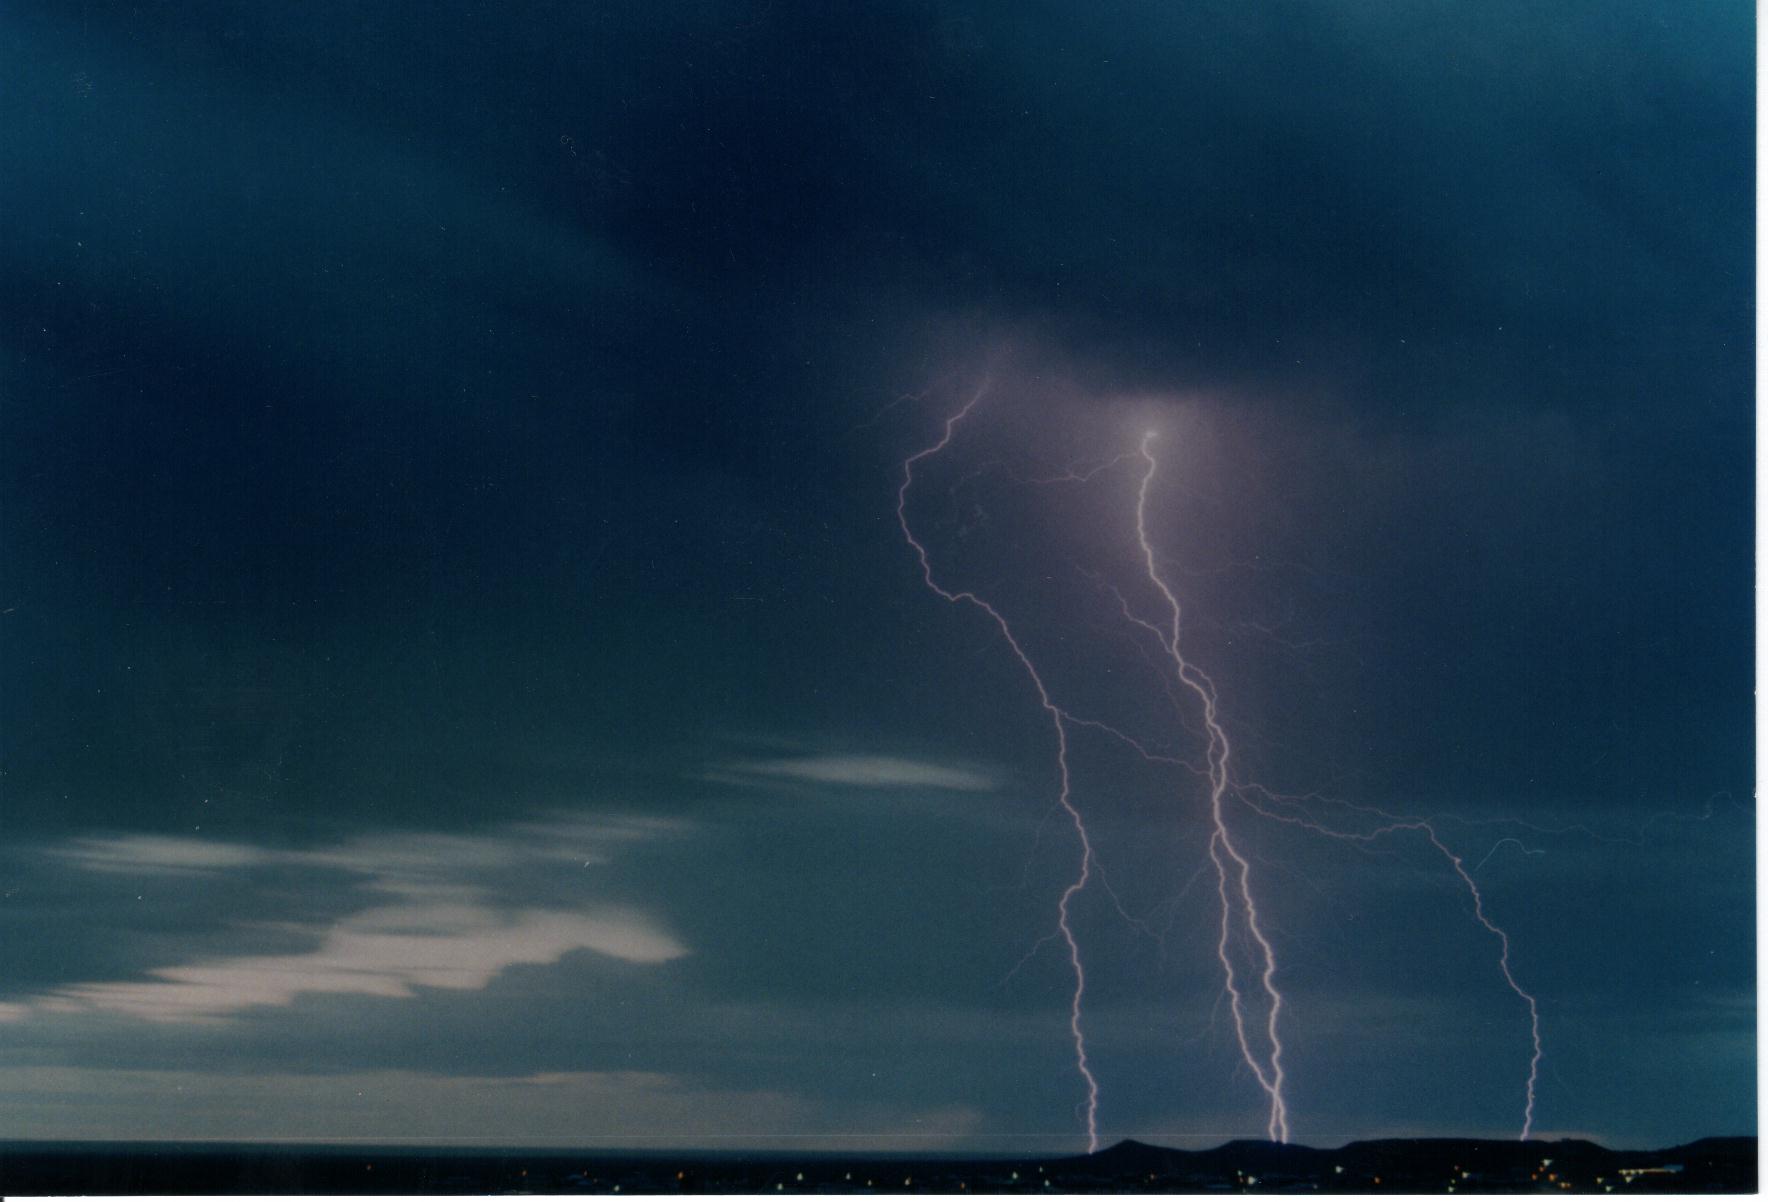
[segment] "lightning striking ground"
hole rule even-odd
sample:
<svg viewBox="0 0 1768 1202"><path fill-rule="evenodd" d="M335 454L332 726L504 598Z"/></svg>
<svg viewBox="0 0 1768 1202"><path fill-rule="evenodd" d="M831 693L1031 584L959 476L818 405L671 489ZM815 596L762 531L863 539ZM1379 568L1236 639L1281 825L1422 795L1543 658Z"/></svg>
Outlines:
<svg viewBox="0 0 1768 1202"><path fill-rule="evenodd" d="M1462 857L1445 844L1429 819L1392 814L1369 807L1350 807L1388 819L1384 824L1365 832L1348 831L1332 827L1313 817L1282 813L1250 800L1255 793L1285 804L1298 807L1297 799L1284 798L1256 786L1237 788L1236 797L1249 809L1275 821L1292 824L1333 839L1366 844L1400 832L1418 832L1446 860L1471 900L1476 921L1499 941L1498 969L1509 989L1525 1004L1529 1017L1531 1052L1525 1086L1525 1101L1519 1140L1527 1140L1532 1135L1539 1072L1543 1053L1538 999L1518 983L1510 962L1511 943L1508 933L1489 917L1482 892Z"/></svg>
<svg viewBox="0 0 1768 1202"><path fill-rule="evenodd" d="M1042 707L1049 717L1055 734L1059 789L1057 802L1071 820L1081 851L1077 874L1061 893L1058 904L1058 930L1067 947L1074 982L1069 1017L1078 1073L1085 1084L1085 1120L1089 1153L1099 1149L1098 1123L1099 1085L1089 1063L1082 1021L1086 976L1078 942L1071 923L1071 905L1089 884L1096 862L1083 817L1072 798L1067 715L1054 702L1038 670L1003 615L987 601L969 590L951 591L942 586L935 577L927 548L917 539L907 518L907 498L914 481L915 465L943 451L950 444L956 427L976 406L988 390L986 381L963 407L946 419L939 440L908 457L903 464L896 511L902 535L917 555L926 587L950 604L968 603L990 617L1030 678Z"/></svg>
<svg viewBox="0 0 1768 1202"><path fill-rule="evenodd" d="M1224 815L1224 799L1229 787L1230 742L1219 719L1216 690L1210 678L1184 658L1181 645L1181 607L1174 592L1162 576L1147 528L1147 503L1150 486L1159 465L1150 448L1156 435L1151 430L1143 437L1139 451L1146 465L1137 493L1136 530L1148 578L1160 594L1170 615L1170 626L1159 630L1149 623L1172 662L1177 678L1200 702L1208 738L1207 757L1211 822L1210 856L1216 870L1221 913L1218 949L1241 1055L1270 1101L1266 1133L1276 1142L1289 1141L1288 1107L1284 1092L1283 1046L1278 1025L1284 999L1276 984L1276 952L1262 929L1251 883L1251 865L1235 845ZM1240 988L1230 952L1235 908L1230 897L1230 876L1239 897L1241 922L1263 961L1258 980L1266 996L1265 1049L1256 1051L1247 1031L1246 1000ZM1228 860L1235 866L1231 875Z"/></svg>
<svg viewBox="0 0 1768 1202"><path fill-rule="evenodd" d="M1210 830L1207 868L1214 867L1219 909L1216 950L1239 1052L1267 1100L1266 1135L1277 1143L1290 1140L1290 1124L1282 1032L1285 999L1278 983L1278 955L1257 906L1251 861L1237 844L1227 812L1230 799L1250 813L1343 842L1365 845L1409 833L1419 835L1444 860L1468 896L1476 922L1498 942L1498 969L1507 988L1527 1007L1530 1042L1520 1140L1533 1133L1542 1044L1539 1002L1514 975L1509 934L1492 919L1473 871L1439 833L1433 820L1314 795L1286 796L1233 777L1231 746L1213 679L1185 655L1182 642L1183 608L1162 568L1148 524L1149 500L1160 464L1154 453L1155 432L1147 431L1136 450L1051 477L1019 478L1026 484L1086 483L1124 461L1141 461L1133 522L1143 572L1163 611L1159 623L1139 615L1122 592L1093 573L1080 569L1115 597L1122 617L1153 639L1161 654L1142 653L1159 669L1161 683L1181 728L1207 742L1203 763L1160 752L1114 726L1070 712L1056 701L1038 668L1001 611L974 591L948 589L937 580L928 550L914 533L906 512L917 465L949 448L956 430L989 391L986 383L960 408L945 419L939 438L903 461L896 510L901 534L918 558L925 587L947 602L972 605L992 621L1028 676L1054 731L1059 782L1057 805L1069 818L1081 851L1076 874L1059 895L1056 930L1038 941L1007 977L1009 981L1043 945L1061 936L1074 977L1068 1017L1077 1070L1085 1085L1085 1117L1089 1151L1098 1149L1099 1084L1089 1061L1082 1019L1087 978L1072 920L1074 902L1096 877L1106 886L1082 813L1073 800L1070 733L1081 728L1096 730L1128 747L1146 761L1180 769L1207 782ZM1318 816L1325 807L1340 807L1361 820L1337 822ZM1516 821L1514 825L1540 833L1591 833L1584 828L1543 828ZM1507 835L1490 850L1513 843L1526 854L1544 854ZM1112 890L1106 889L1119 914L1141 929ZM1201 730L1190 722L1187 709L1201 713ZM1484 823L1447 816L1443 819L1480 825Z"/></svg>
<svg viewBox="0 0 1768 1202"><path fill-rule="evenodd" d="M1221 938L1218 947L1242 1055L1270 1099L1269 1131L1273 1139L1287 1141L1288 1129L1278 1021L1284 999L1275 984L1276 962L1273 947L1261 929L1250 883L1250 865L1235 847L1223 814L1223 801L1230 793L1249 809L1268 818L1297 825L1330 838L1365 843L1405 831L1419 832L1449 865L1473 903L1475 920L1499 941L1499 969L1508 988L1527 1006L1531 1048L1524 1093L1524 1108L1519 1140L1532 1135L1542 1048L1538 999L1519 984L1510 963L1510 935L1490 918L1477 882L1460 856L1445 844L1430 821L1362 806L1346 806L1378 817L1384 824L1368 832L1345 831L1313 818L1280 813L1250 800L1253 793L1296 806L1297 799L1281 798L1255 785L1233 785L1228 770L1230 746L1218 714L1214 681L1184 658L1180 646L1181 609L1175 594L1161 575L1146 521L1149 488L1159 466L1151 449L1156 436L1150 430L1140 444L1145 467L1137 493L1136 530L1148 577L1160 594L1171 616L1171 628L1163 630L1133 614L1120 594L1119 602L1127 619L1151 631L1173 660L1179 678L1201 703L1210 745L1209 768L1211 815L1216 828L1211 843L1222 906ZM1233 915L1223 854L1234 862L1245 930L1259 950L1262 961L1261 983L1268 999L1266 1030L1268 1057L1261 1062L1246 1035L1242 993L1238 990L1228 949Z"/></svg>

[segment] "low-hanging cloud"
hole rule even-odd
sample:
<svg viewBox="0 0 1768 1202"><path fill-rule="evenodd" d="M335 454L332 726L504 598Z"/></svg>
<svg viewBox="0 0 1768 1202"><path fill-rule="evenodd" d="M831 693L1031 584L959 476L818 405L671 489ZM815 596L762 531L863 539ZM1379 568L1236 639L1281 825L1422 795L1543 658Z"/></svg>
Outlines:
<svg viewBox="0 0 1768 1202"><path fill-rule="evenodd" d="M238 872L269 866L357 875L367 897L388 903L369 905L321 929L308 930L317 946L275 954L207 956L149 968L141 979L73 982L0 1007L0 1021L21 1022L35 1014L108 1013L166 1022L210 1021L258 1006L286 1006L302 993L410 997L418 988L477 990L514 965L550 964L573 951L587 951L635 965L660 965L690 952L653 914L597 896L571 908L520 906L503 897L492 882L496 874L525 873L548 866L608 864L613 848L678 830L681 824L652 819L590 821L566 817L517 824L477 835L375 833L318 849L287 849L140 834L81 838L50 850L52 855L92 872L158 875Z"/></svg>
<svg viewBox="0 0 1768 1202"><path fill-rule="evenodd" d="M374 908L337 924L317 951L283 956L243 957L153 969L147 981L83 983L55 991L34 1003L45 1012L103 1011L159 1021L209 1020L257 1006L283 1006L304 992L409 998L418 987L464 990L481 989L504 970L518 964L550 964L571 951L586 950L636 964L659 964L686 955L688 950L644 915L608 911L582 914L537 909L506 915L488 906L469 904L422 904Z"/></svg>
<svg viewBox="0 0 1768 1202"><path fill-rule="evenodd" d="M998 783L993 777L977 770L890 756L809 756L733 763L724 766L725 776L757 777L864 788L928 788L954 791L983 792L995 789Z"/></svg>

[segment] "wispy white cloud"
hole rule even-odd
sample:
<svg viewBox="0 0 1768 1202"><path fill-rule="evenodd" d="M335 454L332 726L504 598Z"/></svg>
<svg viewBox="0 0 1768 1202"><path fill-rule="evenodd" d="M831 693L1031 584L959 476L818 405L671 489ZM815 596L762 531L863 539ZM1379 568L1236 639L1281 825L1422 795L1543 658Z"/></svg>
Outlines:
<svg viewBox="0 0 1768 1202"><path fill-rule="evenodd" d="M779 779L862 788L927 788L956 791L981 792L994 790L999 783L992 777L974 769L898 757L824 755L735 762L722 765L723 778L756 778Z"/></svg>
<svg viewBox="0 0 1768 1202"><path fill-rule="evenodd" d="M52 855L73 861L90 871L159 874L197 873L253 866L267 862L276 853L246 844L153 835L130 834L113 837L78 838L51 850Z"/></svg>
<svg viewBox="0 0 1768 1202"><path fill-rule="evenodd" d="M510 868L542 860L593 864L609 863L614 849L686 830L681 820L633 816L587 818L568 814L517 823L476 834L399 831L369 833L332 846L304 849L275 848L215 840L143 834L80 837L49 849L49 854L91 871L134 874L199 873L276 864L339 869L385 879Z"/></svg>
<svg viewBox="0 0 1768 1202"><path fill-rule="evenodd" d="M376 907L339 922L315 951L290 955L237 957L152 969L146 981L102 982L69 986L34 1000L34 1006L52 1014L92 1010L162 1021L210 1020L256 1006L285 1006L303 992L409 998L416 987L463 990L479 989L513 965L552 963L571 951L586 950L636 964L658 964L686 955L688 950L644 915L617 911L593 913L529 910L505 914L484 905L441 904Z"/></svg>
<svg viewBox="0 0 1768 1202"><path fill-rule="evenodd" d="M591 820L567 814L470 835L382 832L315 849L281 849L205 840L136 835L77 839L50 851L85 870L104 873L224 873L273 865L344 872L358 876L368 895L392 899L310 931L318 946L297 953L210 957L152 967L139 980L78 982L0 1006L0 1022L22 1022L35 1013L102 1012L168 1022L210 1021L256 1006L284 1006L303 993L409 997L416 988L479 990L512 965L551 963L580 949L641 966L661 964L689 953L655 916L597 897L571 909L517 906L499 898L486 877L565 863L586 867L610 862L615 848L679 831L682 823L645 819Z"/></svg>

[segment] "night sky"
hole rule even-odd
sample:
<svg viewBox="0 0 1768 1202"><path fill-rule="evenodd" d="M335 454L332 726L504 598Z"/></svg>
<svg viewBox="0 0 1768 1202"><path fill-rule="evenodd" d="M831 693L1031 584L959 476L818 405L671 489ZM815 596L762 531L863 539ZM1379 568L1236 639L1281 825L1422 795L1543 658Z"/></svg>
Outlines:
<svg viewBox="0 0 1768 1202"><path fill-rule="evenodd" d="M973 397L948 446L917 462L904 511L940 583L995 605L1063 709L1195 764L1206 754L1202 708L1124 611L1163 620L1135 538L1140 438L1158 430L1146 525L1234 752L1224 812L1273 951L1292 1138L1317 1145L1379 1135L1517 1135L1531 1053L1528 1009L1500 975L1498 926L1541 1019L1535 1133L1650 1146L1756 1129L1752 644L1754 15L1748 2L653 3L23 3L0 22L0 1035L0 1135L15 1138L343 1138L535 1144L1085 1150L1058 904L1082 863L1059 793L1056 728L996 624L929 589L896 517L904 466ZM1096 852L1070 913L1088 978L1082 1018L1102 1133L1194 1147L1266 1133L1269 1099L1240 1051L1224 986L1207 780L1070 722L1071 796ZM1345 842L1256 811L1371 832L1376 809L1429 819L1446 851L1414 829ZM1228 954L1256 996L1257 949L1237 924Z"/></svg>

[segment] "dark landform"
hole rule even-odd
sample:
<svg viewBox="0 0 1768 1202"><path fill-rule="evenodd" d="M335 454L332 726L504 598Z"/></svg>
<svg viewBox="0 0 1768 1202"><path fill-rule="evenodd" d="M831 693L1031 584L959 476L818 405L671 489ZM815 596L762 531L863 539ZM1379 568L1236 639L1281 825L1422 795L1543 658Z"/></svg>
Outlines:
<svg viewBox="0 0 1768 1202"><path fill-rule="evenodd" d="M557 1150L441 1150L408 1146L377 1148L299 1145L64 1143L0 1142L0 1192L9 1195L136 1194L860 1193L1318 1192L1621 1193L1755 1192L1758 1184L1756 1138L1714 1138L1651 1152L1612 1151L1587 1141L1400 1139L1355 1142L1335 1150L1238 1140L1212 1150L1187 1152L1126 1141L1091 1155L1054 1157L935 1157L876 1154L690 1152L570 1153Z"/></svg>

